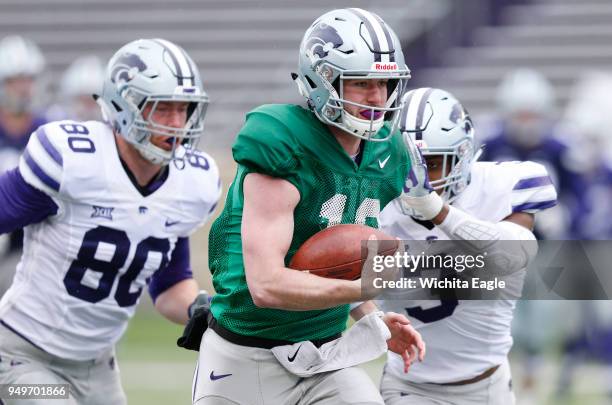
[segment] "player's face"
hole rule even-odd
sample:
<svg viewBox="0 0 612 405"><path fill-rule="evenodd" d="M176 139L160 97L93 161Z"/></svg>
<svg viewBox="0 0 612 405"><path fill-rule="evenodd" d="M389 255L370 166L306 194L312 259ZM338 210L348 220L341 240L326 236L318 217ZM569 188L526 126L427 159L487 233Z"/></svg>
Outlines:
<svg viewBox="0 0 612 405"><path fill-rule="evenodd" d="M147 103L144 108L142 114L145 119L164 126L174 128L181 129L186 125L189 103L185 102L169 101L164 102L159 102L153 111L154 103L152 102ZM175 138L161 135L157 135L153 130L153 134L151 138L151 143L160 148L169 151L173 149L173 143Z"/></svg>
<svg viewBox="0 0 612 405"><path fill-rule="evenodd" d="M519 111L508 118L507 128L513 143L525 148L533 148L539 145L546 133L546 129L547 125L545 116L531 111Z"/></svg>
<svg viewBox="0 0 612 405"><path fill-rule="evenodd" d="M380 108L384 107L387 100L387 79L353 79L351 80L344 80L343 99L360 104ZM356 117L362 119L371 119L372 110L362 108L345 103L344 108L347 112ZM375 111L373 119L379 119L383 113Z"/></svg>
<svg viewBox="0 0 612 405"><path fill-rule="evenodd" d="M434 181L441 179L447 171L444 166L444 156L440 155L429 156L425 157L426 163L427 164L429 180ZM435 191L440 194L445 190L441 189ZM447 159L447 166L449 163Z"/></svg>
<svg viewBox="0 0 612 405"><path fill-rule="evenodd" d="M34 77L28 76L17 76L6 79L3 84L4 86L5 97L7 97L11 100L11 104L19 111L25 109L30 103L34 96L35 85L35 81Z"/></svg>

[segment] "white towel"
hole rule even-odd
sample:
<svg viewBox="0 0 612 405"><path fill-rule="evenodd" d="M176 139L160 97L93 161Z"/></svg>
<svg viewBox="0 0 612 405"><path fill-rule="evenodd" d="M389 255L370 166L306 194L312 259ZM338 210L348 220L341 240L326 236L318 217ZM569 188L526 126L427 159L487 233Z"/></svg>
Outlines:
<svg viewBox="0 0 612 405"><path fill-rule="evenodd" d="M391 336L389 329L381 318L381 312L374 312L365 316L357 322L341 337L325 344L318 348L310 341L299 342L294 344L274 347L272 352L281 364L292 374L302 377L308 377L315 374L347 368L373 360L387 352L387 341Z"/></svg>

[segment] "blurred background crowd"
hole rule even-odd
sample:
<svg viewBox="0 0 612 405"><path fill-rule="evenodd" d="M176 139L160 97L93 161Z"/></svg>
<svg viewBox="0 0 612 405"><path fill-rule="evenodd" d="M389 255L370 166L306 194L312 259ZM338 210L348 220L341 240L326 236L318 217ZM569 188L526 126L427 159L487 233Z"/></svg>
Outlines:
<svg viewBox="0 0 612 405"><path fill-rule="evenodd" d="M379 13L394 28L401 39L408 64L412 71L411 89L423 86L440 87L453 93L472 114L477 140L485 146L481 161L531 160L546 164L560 195L560 205L538 217L537 234L542 239L605 240L612 239L612 90L612 3L607 0L356 0L349 3ZM289 76L297 65L297 48L304 31L316 16L328 9L347 6L349 2L314 0L173 0L105 0L0 0L0 173L14 167L33 130L48 121L63 119L88 120L101 118L91 95L101 89L105 61L117 47L135 38L162 37L182 45L196 61L211 99L202 146L218 160L227 186L234 173L230 147L247 111L260 104L279 102L302 102ZM517 309L514 332L513 369L519 403L612 403L612 306L607 302L522 301ZM20 255L22 234L0 235L0 287L9 284ZM208 284L205 228L191 247L199 278Z"/></svg>

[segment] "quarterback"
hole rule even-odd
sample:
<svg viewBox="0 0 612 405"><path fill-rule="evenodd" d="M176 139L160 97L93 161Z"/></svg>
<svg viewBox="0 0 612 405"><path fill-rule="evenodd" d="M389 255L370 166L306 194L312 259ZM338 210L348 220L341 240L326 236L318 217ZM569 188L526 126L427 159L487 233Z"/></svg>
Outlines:
<svg viewBox="0 0 612 405"><path fill-rule="evenodd" d="M211 229L209 248L210 267L216 292L211 305L211 317L200 347L199 364L195 379L193 402L197 404L383 404L377 388L353 360L368 350L368 342L336 350L337 357L324 350L337 342L349 315L349 303L363 299L360 281L328 279L287 268L292 256L304 241L318 231L337 224L354 223L378 227L379 211L400 194L410 163L396 128L401 105L399 96L405 88L409 73L396 35L380 17L363 9L340 9L326 13L316 20L306 32L300 45L298 73L293 75L300 93L307 98L308 109L295 105L263 105L249 113L233 147L233 157L239 165L223 211ZM403 315L388 313L374 320L363 314L367 321L381 322L391 338L382 341L384 351L387 345L405 358L415 345L422 347L422 342ZM315 374L309 362L314 359L321 359Z"/></svg>
<svg viewBox="0 0 612 405"><path fill-rule="evenodd" d="M220 185L217 168L211 157L194 149L201 135L208 98L202 86L197 67L183 49L165 39L135 40L119 49L108 63L102 94L97 98L107 122L58 121L41 126L33 133L17 167L0 177L0 234L25 226L24 252L12 285L0 302L0 384L69 384L70 398L51 402L70 404L122 404L126 402L114 356L114 345L122 336L146 285L159 313L180 324L188 320L188 308L199 293L189 265L189 235L209 217L219 197ZM20 400L18 404L41 403L45 400Z"/></svg>
<svg viewBox="0 0 612 405"><path fill-rule="evenodd" d="M500 272L509 282L507 294L496 300L484 301L444 298L438 301L385 300L380 302L381 308L406 313L428 345L428 358L412 367L409 374L402 373L401 359L391 352L380 387L386 404L510 404L514 402L507 356L512 344L510 329L515 300L520 294L527 264L537 254L537 243L532 233L535 213L556 204L556 192L544 167L532 162L477 162L478 154L474 147L472 122L463 107L453 95L441 89L421 88L405 93L401 122L401 128L409 153L414 160L412 169L401 197L390 203L381 215L381 228L403 240L458 240L476 251L485 246L488 254L506 264Z"/></svg>

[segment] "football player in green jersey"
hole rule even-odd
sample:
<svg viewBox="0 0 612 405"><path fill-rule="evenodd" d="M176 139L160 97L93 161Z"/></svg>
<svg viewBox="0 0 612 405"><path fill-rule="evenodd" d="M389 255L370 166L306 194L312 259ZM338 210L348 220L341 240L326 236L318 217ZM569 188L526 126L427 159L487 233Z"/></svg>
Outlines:
<svg viewBox="0 0 612 405"><path fill-rule="evenodd" d="M299 72L293 75L301 94L307 98L308 109L293 105L263 105L249 113L233 147L233 155L238 165L237 174L229 190L225 208L210 232L210 266L217 295L212 300L209 327L202 339L193 395L195 404L383 404L382 398L371 379L356 365L389 349L403 355L407 364L425 349L422 340L402 314L359 313L363 318L343 337L339 339L348 319L350 303L371 298L363 294L361 282L329 279L286 268L292 256L305 240L324 228L344 223L356 223L377 227L380 210L400 194L411 164L396 129L401 95L410 76L397 36L380 17L365 10L352 8L331 11L318 18L306 32L300 46ZM363 336L374 336L369 342Z"/></svg>

